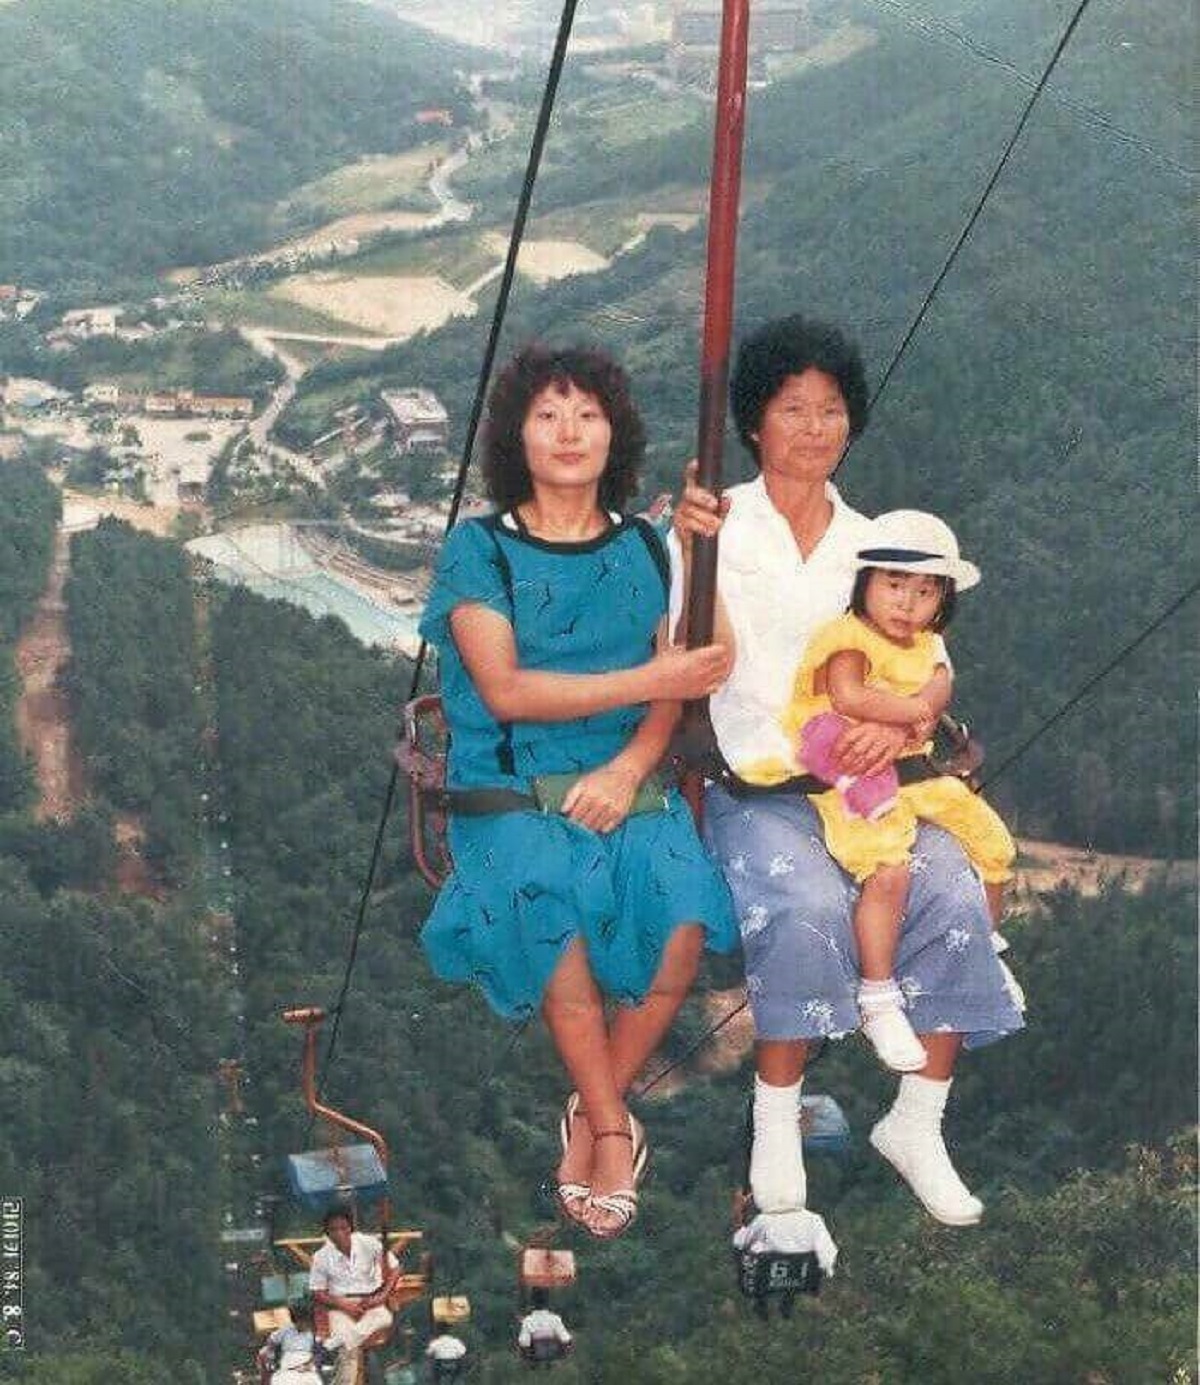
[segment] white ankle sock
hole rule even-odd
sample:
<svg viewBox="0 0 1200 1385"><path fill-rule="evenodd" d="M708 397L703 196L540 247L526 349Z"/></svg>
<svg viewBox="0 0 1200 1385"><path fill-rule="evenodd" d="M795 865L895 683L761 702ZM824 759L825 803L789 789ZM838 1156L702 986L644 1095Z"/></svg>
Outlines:
<svg viewBox="0 0 1200 1385"><path fill-rule="evenodd" d="M941 1122L951 1081L931 1079L907 1073L901 1080L899 1091L891 1109L870 1133L870 1142L896 1169L932 1216L948 1225L973 1225L981 1219L984 1210L982 1202L970 1192L952 1163L942 1135Z"/></svg>
<svg viewBox="0 0 1200 1385"><path fill-rule="evenodd" d="M781 1212L804 1208L806 1200L806 1184L799 1124L800 1098L803 1079L792 1085L780 1087L766 1084L756 1074L754 1101L754 1133L751 1156L750 1183L755 1203L761 1212Z"/></svg>
<svg viewBox="0 0 1200 1385"><path fill-rule="evenodd" d="M884 1008L898 1007L904 1009L904 995L893 977L882 980L860 980L857 998L860 1011L864 1014Z"/></svg>
<svg viewBox="0 0 1200 1385"><path fill-rule="evenodd" d="M896 1098L888 1114L905 1125L930 1129L939 1129L953 1079L937 1080L914 1074L906 1074L901 1077Z"/></svg>

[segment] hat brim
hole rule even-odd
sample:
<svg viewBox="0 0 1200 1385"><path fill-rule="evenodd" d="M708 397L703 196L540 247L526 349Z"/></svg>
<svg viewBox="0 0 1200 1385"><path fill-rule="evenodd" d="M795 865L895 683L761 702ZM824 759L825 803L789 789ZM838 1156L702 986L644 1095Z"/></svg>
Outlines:
<svg viewBox="0 0 1200 1385"><path fill-rule="evenodd" d="M982 574L977 566L964 559L937 556L915 559L890 556L885 560L858 556L855 562L856 570L872 567L950 577L954 582L957 590L962 591L978 585Z"/></svg>

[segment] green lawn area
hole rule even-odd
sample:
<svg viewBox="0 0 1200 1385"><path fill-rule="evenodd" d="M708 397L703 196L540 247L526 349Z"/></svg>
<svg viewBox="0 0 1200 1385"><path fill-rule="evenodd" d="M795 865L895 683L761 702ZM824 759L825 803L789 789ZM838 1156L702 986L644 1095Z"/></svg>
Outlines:
<svg viewBox="0 0 1200 1385"><path fill-rule="evenodd" d="M357 256L339 262L338 271L348 275L437 275L456 288L463 289L495 264L497 256L483 248L482 240L488 229L498 229L506 232L507 228L488 228L473 221L470 227L418 238L402 237L387 239Z"/></svg>
<svg viewBox="0 0 1200 1385"><path fill-rule="evenodd" d="M202 293L201 300L207 317L236 325L318 333L368 335L361 329L336 318L269 293L250 290L233 290L213 289Z"/></svg>
<svg viewBox="0 0 1200 1385"><path fill-rule="evenodd" d="M632 199L605 199L552 210L531 220L527 232L529 239L563 239L579 241L598 253L610 257L639 229L638 217L641 213L682 214L707 213L707 189L680 186L663 188L652 200L640 197Z"/></svg>
<svg viewBox="0 0 1200 1385"><path fill-rule="evenodd" d="M439 140L397 155L369 156L339 168L298 188L276 205L276 215L289 225L308 224L354 213L399 208L422 211L435 209L436 201L427 190L426 184L432 165L446 156L451 148L447 140Z"/></svg>
<svg viewBox="0 0 1200 1385"><path fill-rule="evenodd" d="M332 345L327 346L316 343L293 341L287 341L281 344L288 355L299 361L307 369L327 361L352 362L365 366L376 353L355 347Z"/></svg>

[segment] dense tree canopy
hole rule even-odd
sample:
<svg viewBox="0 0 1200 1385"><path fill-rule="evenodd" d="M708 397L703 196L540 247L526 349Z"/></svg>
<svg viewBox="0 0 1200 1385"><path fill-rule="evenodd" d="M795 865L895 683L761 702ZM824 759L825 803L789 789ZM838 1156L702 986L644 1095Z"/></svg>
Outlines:
<svg viewBox="0 0 1200 1385"><path fill-rule="evenodd" d="M116 807L145 816L147 855L179 883L197 850L195 766L200 732L195 701L195 619L187 557L180 549L135 531L119 520L104 520L98 528L73 539L71 575L67 585L68 622L72 648L70 683L75 729L90 778Z"/></svg>
<svg viewBox="0 0 1200 1385"><path fill-rule="evenodd" d="M272 218L274 205L297 186L365 153L403 150L425 136L413 117L426 104L463 110L450 70L464 50L363 6L348 25L336 0L278 0L249 6L234 0L173 0L167 24L159 0L111 0L100 9L86 0L26 0L0 9L0 124L8 133L0 187L6 211L0 245L0 280L85 289L180 265L212 262L259 247L297 227Z"/></svg>

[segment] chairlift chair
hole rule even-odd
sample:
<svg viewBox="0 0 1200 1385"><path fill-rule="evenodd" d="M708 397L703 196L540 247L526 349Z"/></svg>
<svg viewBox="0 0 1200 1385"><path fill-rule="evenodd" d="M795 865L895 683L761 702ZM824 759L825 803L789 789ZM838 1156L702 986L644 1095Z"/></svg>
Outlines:
<svg viewBox="0 0 1200 1385"><path fill-rule="evenodd" d="M308 1112L336 1128L361 1137L362 1143L296 1153L287 1157L288 1180L297 1202L319 1216L337 1208L379 1207L381 1243L400 1260L408 1247L421 1241L422 1232L414 1230L389 1231L390 1208L387 1177L389 1149L380 1132L320 1102L316 1089L316 1039L326 1014L319 1007L303 1007L283 1012L284 1022L305 1028L301 1084ZM416 1271L397 1275L385 1304L393 1314L428 1294L429 1283L427 1256ZM324 1241L322 1236L283 1238L274 1242L308 1272L314 1254ZM255 1314L256 1331L262 1317L264 1332L289 1321L286 1308L270 1310L273 1320L267 1325L267 1314ZM366 1353L389 1344L395 1324L376 1333L364 1345L364 1367ZM328 1312L318 1305L314 1313L317 1336L323 1339L329 1332ZM269 1276L271 1290L278 1291L276 1280L284 1280L285 1296L303 1276Z"/></svg>
<svg viewBox="0 0 1200 1385"><path fill-rule="evenodd" d="M404 708L403 737L395 752L397 763L408 779L411 850L418 873L434 890L441 888L452 866L446 838L445 780L446 774L445 751L447 730L440 695L426 694L410 700Z"/></svg>
<svg viewBox="0 0 1200 1385"><path fill-rule="evenodd" d="M567 1289L576 1282L577 1270L574 1251L555 1247L536 1237L519 1249L517 1264L518 1290L518 1315L521 1320L530 1309L530 1297L533 1290L553 1291ZM556 1338L535 1337L527 1348L518 1348L521 1358L532 1366L548 1367L561 1360L568 1354L568 1348Z"/></svg>

